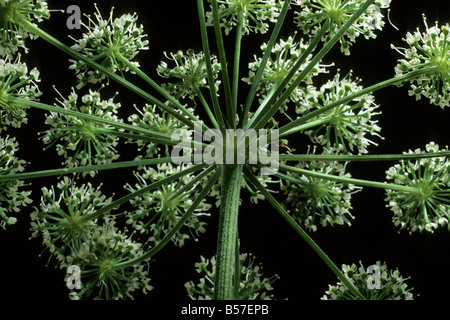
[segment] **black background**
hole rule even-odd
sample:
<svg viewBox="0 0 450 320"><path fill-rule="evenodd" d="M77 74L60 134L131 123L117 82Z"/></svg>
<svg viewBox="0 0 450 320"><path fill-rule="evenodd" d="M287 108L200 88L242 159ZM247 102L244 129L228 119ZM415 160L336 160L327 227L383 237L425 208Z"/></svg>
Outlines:
<svg viewBox="0 0 450 320"><path fill-rule="evenodd" d="M378 260L386 261L389 267L398 268L405 277L411 277L408 283L421 300L449 299L450 236L445 227L432 234L426 233L410 235L405 231L399 233L391 221L391 213L385 206L383 190L366 189L355 196L353 202L355 220L352 227L319 228L312 236L337 265L362 262L367 266ZM279 274L281 278L275 284L275 297L280 298L318 300L331 283L336 283L336 277L307 245L266 202L258 205L242 205L240 217L241 252L252 252L263 265L266 275ZM46 267L48 256L46 251L39 257L43 249L39 239L28 240L30 206L19 214L17 224L0 231L1 258L0 263L0 299L67 299L68 293L63 280L65 271L54 268L52 262ZM387 23L383 32L374 40L360 39L351 49L351 57L343 56L336 47L326 58L325 62L335 62L343 72L353 70L355 76L362 78L362 85L368 86L393 76L398 54L390 48L391 43L401 46L403 37L418 26L423 29L422 13L426 13L430 25L437 19L441 24L450 21L449 1L397 1L392 2L391 20L401 31L396 30ZM157 80L156 66L164 58L163 52L190 49L201 51L196 0L148 1L127 0L123 1L97 1L99 7L106 17L111 6L115 6L117 15L128 12L137 12L150 40L150 50L138 55L143 70ZM424 147L427 142L434 141L443 147L449 143L448 122L450 111L431 105L425 100L418 101L408 95L408 88L391 87L376 93L376 102L381 105L383 113L379 118L385 140L380 142L378 147L369 149L372 154L395 153ZM199 242L189 241L181 250L170 244L156 256L151 265L151 284L156 288L146 296L138 296L139 299L187 299L183 283L196 278L194 265L202 254L208 258L214 255L217 230L217 211L209 220L207 233L200 237ZM44 94L41 100L52 104L56 95L53 85L66 97L74 81L74 75L68 68L67 56L39 39L29 43L30 53L25 58L29 65L40 68L42 82L40 86ZM61 160L52 148L44 152L42 143L36 133L45 129L43 111L30 110L29 124L18 130L9 130L10 136L17 136L20 143L19 157L31 162L26 168L30 171L60 167ZM43 23L42 27L69 45L73 43L67 36L79 37L82 31L66 29L67 14L54 12L50 20ZM384 181L384 173L393 163L362 163L349 166L354 177ZM104 193L120 195L124 193L122 186L126 180L132 181L131 169L99 174L99 180L113 183L105 183ZM254 53L259 53L259 42L268 40L269 34L244 37L242 61L251 61ZM95 10L92 1L49 1L51 8L65 9L72 4L79 5L83 13L91 13ZM142 106L143 100L111 85L110 92L118 90L123 112L131 109L133 102ZM55 177L32 181L34 205L39 204L39 191L42 186L55 184ZM282 36L291 35L295 28L289 15ZM304 140L298 139L299 151L305 151ZM128 147L124 147L121 160L127 160ZM232 49L233 36L225 38Z"/></svg>

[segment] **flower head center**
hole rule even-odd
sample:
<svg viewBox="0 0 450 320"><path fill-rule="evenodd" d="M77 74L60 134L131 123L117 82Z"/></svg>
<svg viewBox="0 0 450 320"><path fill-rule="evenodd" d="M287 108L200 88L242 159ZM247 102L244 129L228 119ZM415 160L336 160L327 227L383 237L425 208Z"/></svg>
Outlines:
<svg viewBox="0 0 450 320"><path fill-rule="evenodd" d="M14 20L13 19L16 14L16 10L18 6L18 5L17 1L9 1L11 2L6 2L4 5L0 6L0 24L4 24Z"/></svg>
<svg viewBox="0 0 450 320"><path fill-rule="evenodd" d="M418 186L418 191L416 195L417 199L421 201L426 201L430 199L433 195L434 191L434 186L433 184L426 181L422 181L422 184Z"/></svg>
<svg viewBox="0 0 450 320"><path fill-rule="evenodd" d="M337 7L333 7L328 11L328 15L329 19L330 19L335 22L339 22L342 21L343 17L343 13L341 9Z"/></svg>
<svg viewBox="0 0 450 320"><path fill-rule="evenodd" d="M86 139L94 139L95 137L95 129L94 125L90 122L86 122L82 124L81 132L82 136Z"/></svg>
<svg viewBox="0 0 450 320"><path fill-rule="evenodd" d="M100 274L107 278L111 277L114 271L114 261L108 258L101 262L101 263L99 267Z"/></svg>

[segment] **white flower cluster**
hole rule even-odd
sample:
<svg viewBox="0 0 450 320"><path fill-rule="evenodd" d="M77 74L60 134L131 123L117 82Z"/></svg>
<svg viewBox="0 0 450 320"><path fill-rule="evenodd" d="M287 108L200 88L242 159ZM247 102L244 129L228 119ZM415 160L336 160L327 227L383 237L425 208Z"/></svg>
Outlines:
<svg viewBox="0 0 450 320"><path fill-rule="evenodd" d="M0 133L8 126L20 128L22 124L27 123L26 106L22 103L18 103L13 101L14 98L19 98L23 100L36 100L42 94L39 89L37 83L40 82L39 71L35 68L29 71L27 65L20 61L20 54L13 63L10 59L0 59Z"/></svg>
<svg viewBox="0 0 450 320"><path fill-rule="evenodd" d="M234 297L235 300L269 300L273 299L273 295L269 292L273 290L272 283L279 278L276 274L269 278L263 278L262 265L255 265L255 257L251 254L244 253L240 255L240 282L238 296ZM215 257L213 257L209 260L201 256L201 262L196 263L195 265L197 273L204 276L199 279L199 283L196 284L192 281L186 283L185 286L189 296L193 300L212 300L214 293L214 286L216 263Z"/></svg>
<svg viewBox="0 0 450 320"><path fill-rule="evenodd" d="M52 127L43 133L46 134L41 138L45 144L49 144L59 141L56 147L59 155L62 155L66 159L64 163L69 167L82 165L103 164L110 163L119 157L115 149L118 143L117 139L114 135L115 128L109 125L72 116L56 112L50 112L47 116L45 123ZM111 97L109 100L102 100L99 92L90 90L88 94L82 96L80 105L79 97L73 89L68 98L59 103L65 109L82 113L117 122L121 122L117 115L121 103L115 103ZM95 173L91 171L91 176Z"/></svg>
<svg viewBox="0 0 450 320"><path fill-rule="evenodd" d="M357 12L366 1L364 0L294 0L293 3L299 7L296 20L299 27L307 34L315 35L325 21L329 21L329 29L327 35L323 40L327 41L333 37L346 22L350 19L353 14ZM365 39L376 38L375 31L383 28L385 24L383 15L380 9L385 9L389 7L391 0L378 0L373 4L368 7L368 8L345 33L340 40L341 44L341 50L344 54L349 55L352 42L355 42L357 37L364 35Z"/></svg>
<svg viewBox="0 0 450 320"><path fill-rule="evenodd" d="M201 88L209 88L207 81L208 75L204 52L196 53L191 49L188 49L185 54L183 51L178 51L169 55L165 52L164 54L168 60L175 62L175 67L170 68L167 62L163 61L158 65L157 70L158 73L161 77L178 79L178 82L172 82L163 84L162 87L177 98L184 98L187 96L192 99L194 97L198 95L197 90ZM216 93L220 84L220 80L217 80L221 67L215 56L211 56L211 63L213 75L215 81Z"/></svg>
<svg viewBox="0 0 450 320"><path fill-rule="evenodd" d="M2 0L0 3L0 28L3 32L0 32L0 56L10 58L14 56L20 48L27 50L25 42L27 38L36 39L36 36L30 33L25 29L16 23L15 19L19 16L31 22L41 22L44 18L48 19L50 15L46 1L38 0Z"/></svg>
<svg viewBox="0 0 450 320"><path fill-rule="evenodd" d="M287 197L282 204L298 222L311 231L317 231L317 218L322 226L325 227L329 224L331 226L344 224L351 225L350 220L354 219L350 211L352 209L351 202L351 196L361 189L353 185L301 174L293 173L289 173L287 178L282 181L281 189ZM300 162L296 167L302 169L306 169L318 173L344 177L351 177L350 173L346 173L346 164L335 162L312 161L308 162Z"/></svg>
<svg viewBox="0 0 450 320"><path fill-rule="evenodd" d="M20 212L21 208L22 207L26 206L32 202L29 196L31 195L31 191L18 191L26 185L22 180L12 179L13 180L0 181L0 227L4 228L8 225L16 224L17 218L9 216L13 212ZM0 137L0 177L8 175L13 175L22 172L24 169L25 161L16 158L15 154L18 150L18 144L14 138L6 138Z"/></svg>
<svg viewBox="0 0 450 320"><path fill-rule="evenodd" d="M141 290L144 295L153 288L150 284L148 259L125 266L120 265L143 257L144 251L142 244L135 241L129 236L120 231L114 224L109 223L95 229L91 232L87 241L83 242L80 248L71 255L67 257L67 263L62 265L63 269L74 265L80 267L81 283L81 289L73 288L69 295L71 299L75 300L84 299L107 300L132 299L136 291Z"/></svg>
<svg viewBox="0 0 450 320"><path fill-rule="evenodd" d="M273 46L271 56L267 62L261 79L259 83L258 91L260 98L261 103L275 85L279 85L293 69L299 59L308 47L308 43L304 43L301 39L296 41L292 35L285 40L281 40ZM312 83L312 79L319 74L327 72L324 65L319 64L314 67L302 81L303 86L299 85L292 93L290 97L282 107L280 112L285 112L288 107L287 104L290 101L296 104L303 94L303 87ZM249 63L249 76L242 80L252 85L256 74L260 66L262 58L255 56L255 61ZM287 85L288 88L296 78L309 64L313 57L311 53L305 60L303 64L298 69L292 79ZM261 47L262 52L265 52L267 48L267 43L263 43Z"/></svg>
<svg viewBox="0 0 450 320"><path fill-rule="evenodd" d="M128 213L127 223L140 233L149 235L148 240L152 245L159 243L170 230L178 223L180 219L192 204L201 186L200 182L196 185L190 186L189 183L195 176L189 174L175 181L163 185L154 190L148 192L134 198L130 202L134 209L133 211ZM185 223L184 226L187 230L180 229L172 239L175 245L182 247L187 239L191 236L198 235L205 232L206 222L202 221L203 217L208 216L211 205L207 203L203 200ZM124 187L131 192L138 190L169 176L186 169L188 165L173 166L172 164L158 164L156 168L150 167L145 167L141 173L134 173L138 181L134 187L128 184ZM182 189L187 186L186 190Z"/></svg>
<svg viewBox="0 0 450 320"><path fill-rule="evenodd" d="M96 22L89 18L89 24L83 24L87 31L80 40L73 39L77 42L71 48L86 55L86 57L100 64L112 72L126 72L130 70L126 63L121 59L123 58L127 60L135 66L139 66L138 62L132 61L141 50L147 50L149 42L145 37L142 25L138 26L136 23L138 19L137 15L125 14L118 18L113 19L113 9L107 20L103 19L97 7L97 12L95 14ZM92 70L85 62L70 59L72 65L68 68L76 70L77 78L79 83L77 88L80 88L88 83L100 83L107 78L105 74L97 70Z"/></svg>
<svg viewBox="0 0 450 320"><path fill-rule="evenodd" d="M382 138L378 133L381 129L374 118L380 114L379 107L374 101L374 95L368 94L336 107L327 112L320 114L309 122L315 126L310 130L304 131L311 139L312 143L317 143L323 146L327 149L332 148L347 153L368 153L368 146L377 144L368 137L368 135ZM303 92L303 96L299 102L299 107L296 111L301 114L305 111L309 111L322 108L347 96L363 89L358 83L352 80L350 74L342 79L339 73L331 80L330 80L318 90L314 86L310 86Z"/></svg>
<svg viewBox="0 0 450 320"><path fill-rule="evenodd" d="M101 191L101 185L95 188L89 183L78 186L74 180L65 176L62 180L58 182L56 188L52 187L49 189L43 186L40 206L31 215L31 225L32 237L41 237L44 245L57 260L60 263L65 263L67 256L71 255L73 251L78 251L85 242L89 240L91 233L97 229L97 219L93 220L85 218L95 213L98 210L112 202L112 197L107 198Z"/></svg>
<svg viewBox="0 0 450 320"><path fill-rule="evenodd" d="M409 94L419 100L422 96L431 100L432 103L443 108L450 107L450 24L440 27L436 24L434 27L429 27L425 16L423 16L426 31L421 33L419 29L413 33L408 33L405 40L410 48L397 48L393 46L396 50L404 56L404 59L400 59L398 64L395 69L397 77L412 71L424 68L432 67L433 69L417 78L411 81L411 89Z"/></svg>
<svg viewBox="0 0 450 320"><path fill-rule="evenodd" d="M361 262L359 267L353 263L351 266L346 265L342 265L342 270L346 276L350 279L362 295L362 299L367 300L414 300L414 296L411 292L412 290L405 282L409 278L403 278L398 269L394 270L388 269L386 263L382 263L378 260L375 264L365 268ZM361 299L353 294L344 283L339 282L335 285L329 285L329 288L321 299L324 300L356 300Z"/></svg>
<svg viewBox="0 0 450 320"><path fill-rule="evenodd" d="M386 173L387 180L392 181L397 184L412 187L411 191L387 190L387 195L386 200L394 215L393 220L394 224L402 229L407 228L411 233L418 230L432 232L440 226L446 225L450 228L450 161L445 157L436 157L434 158L426 158L413 161L402 162L388 169ZM426 145L425 151L418 149L407 153L412 154L434 153L440 151L439 146L433 142Z"/></svg>
<svg viewBox="0 0 450 320"><path fill-rule="evenodd" d="M243 15L244 20L243 25L243 30L244 34L248 34L251 32L255 32L266 33L269 27L269 22L276 22L277 17L279 16L280 10L283 4L283 1L277 0L224 0L218 1L219 5L219 20L227 35L237 25L238 16L240 11ZM207 25L214 25L212 11L206 13L207 19Z"/></svg>

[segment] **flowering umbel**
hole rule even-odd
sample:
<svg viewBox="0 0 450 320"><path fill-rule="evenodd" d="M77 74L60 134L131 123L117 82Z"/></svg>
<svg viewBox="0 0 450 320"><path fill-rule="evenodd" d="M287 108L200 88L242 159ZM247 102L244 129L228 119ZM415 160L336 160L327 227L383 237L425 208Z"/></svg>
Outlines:
<svg viewBox="0 0 450 320"><path fill-rule="evenodd" d="M394 215L393 220L394 224L402 229L409 229L411 233L417 230L421 231L425 230L431 232L440 226L449 225L450 217L450 161L444 157L437 157L433 158L426 158L413 161L404 161L390 168L386 173L387 179L396 183L411 188L405 191L397 190L388 190L386 200ZM425 152L427 153L431 153L440 151L439 146L433 142L426 145ZM421 149L407 152L410 154L420 154L425 153Z"/></svg>
<svg viewBox="0 0 450 320"><path fill-rule="evenodd" d="M59 262L64 262L67 256L71 255L73 250L77 251L89 238L92 232L98 228L97 219L90 218L96 211L111 203L113 198L107 198L101 191L101 186L94 188L90 183L86 184L82 184L78 186L74 180L64 177L56 186L51 188L43 187L40 205L31 215L31 229L33 237L41 237L44 245ZM107 217L108 212L102 217ZM111 218L105 218L109 221Z"/></svg>
<svg viewBox="0 0 450 320"><path fill-rule="evenodd" d="M411 293L412 289L404 282L409 279L403 278L398 270L391 270L387 268L387 264L377 261L375 265L370 265L366 269L360 261L360 267L354 264L350 266L346 265L342 265L342 270L347 277L352 281L362 295L362 297L357 297L348 289L346 285L340 282L335 285L329 285L329 289L325 293L321 300L358 300L362 299L367 300L413 300L415 296Z"/></svg>
<svg viewBox="0 0 450 320"><path fill-rule="evenodd" d="M0 132L7 129L8 126L20 128L22 124L27 123L26 104L28 100L36 100L42 94L36 84L40 81L39 76L39 71L35 68L29 71L27 65L20 61L20 54L13 63L10 59L0 59ZM20 102L14 100L14 98L22 99Z"/></svg>
<svg viewBox="0 0 450 320"><path fill-rule="evenodd" d="M187 175L178 180L164 185L154 190L137 197L130 202L135 209L129 213L127 223L142 234L149 235L148 241L153 245L159 243L164 237L178 222L187 209L191 206L196 193L198 193L198 185L191 186L187 189L183 191L183 187L188 186L190 181L195 177L191 175ZM193 238L206 231L204 217L209 215L208 212L211 207L206 201L202 201L195 211L184 224L185 229L179 230L172 239L175 245L180 247L184 245L190 234ZM183 166L177 167L170 164L158 165L156 169L149 167L144 168L142 173L136 173L135 175L138 181L134 188L128 184L125 187L132 192L151 184L180 171L184 169Z"/></svg>
<svg viewBox="0 0 450 320"><path fill-rule="evenodd" d="M412 90L409 93L419 99L423 96L429 99L434 104L443 108L450 106L450 24L439 27L437 23L434 27L429 27L425 16L423 16L426 31L421 33L419 29L413 33L408 33L405 40L409 48L394 48L404 56L399 62L396 68L396 73L398 76L409 73L415 70L428 69L428 71L419 77L412 80L411 85Z"/></svg>
<svg viewBox="0 0 450 320"><path fill-rule="evenodd" d="M243 33L248 34L254 32L266 33L269 27L268 22L275 22L283 3L282 1L276 0L226 0L222 1L219 1L218 12L221 25L224 29L227 35L236 25L240 12L243 16ZM207 22L209 25L213 25L213 12L207 12Z"/></svg>
<svg viewBox="0 0 450 320"><path fill-rule="evenodd" d="M16 22L17 17L23 18L31 22L41 22L44 18L48 19L50 15L46 1L36 0L2 0L0 3L0 56L11 57L21 48L27 49L25 43L26 38L34 39L38 38Z"/></svg>
<svg viewBox="0 0 450 320"><path fill-rule="evenodd" d="M344 153L368 153L368 146L377 144L368 136L372 136L382 138L379 134L381 130L377 123L376 117L381 114L379 107L375 102L374 96L369 94L358 98L348 103L339 106L321 114L305 126L304 132L310 137L312 142L320 144L326 148L340 151ZM305 89L298 105L302 107L296 109L301 115L306 111L316 110L335 102L347 96L352 93L362 89L358 82L351 79L351 74L343 77L338 73L318 90L312 84Z"/></svg>
<svg viewBox="0 0 450 320"><path fill-rule="evenodd" d="M12 212L20 212L22 207L26 206L33 201L28 197L31 195L31 191L24 191L18 190L27 185L21 180L12 179L4 181L0 181L0 227L4 228L8 225L16 224L17 219L10 216ZM22 172L24 169L25 161L18 159L15 155L18 149L18 144L14 138L6 138L0 137L0 177L8 175L13 175Z"/></svg>
<svg viewBox="0 0 450 320"><path fill-rule="evenodd" d="M54 112L50 112L47 116L46 122L50 127L42 138L43 142L47 144L58 142L57 147L58 154L64 156L65 160L65 164L69 167L84 165L101 164L110 163L119 157L115 149L117 143L117 139L114 135L115 129L113 126L101 123L80 117ZM73 90L67 99L65 99L60 103L64 109L80 112L87 115L94 115L104 119L117 122L121 122L117 115L121 103L115 103L113 98L106 100L102 100L99 92L90 90L88 94L84 95L79 99L78 94ZM95 175L92 171L90 175Z"/></svg>
<svg viewBox="0 0 450 320"><path fill-rule="evenodd" d="M198 95L200 88L209 88L207 81L208 75L204 53L196 53L191 49L186 51L186 53L179 51L175 53L165 54L168 60L174 61L175 66L171 68L166 61L162 61L158 66L157 71L160 76L171 79L172 81L163 85L164 88L173 95L178 98L183 98L187 97L192 98ZM217 62L217 58L213 56L211 62L213 77L216 81L214 85L216 86L216 92L220 82L217 78L221 68L220 64ZM179 82L171 82L178 78Z"/></svg>
<svg viewBox="0 0 450 320"><path fill-rule="evenodd" d="M97 12L94 14L97 21L93 21L90 17L88 24L82 24L87 29L82 38L76 41L72 48L80 52L93 61L98 63L110 71L123 73L131 70L130 69L127 62L139 67L138 61L131 62L141 50L147 50L149 41L145 39L146 35L143 34L143 25L136 25L138 18L136 14L127 14L123 15L118 18L113 18L113 10L111 10L109 18L104 20L97 7ZM76 70L77 78L79 83L77 87L80 88L88 83L100 83L107 78L105 74L97 70L91 69L84 61L76 61L71 59L71 64L70 69Z"/></svg>
<svg viewBox="0 0 450 320"><path fill-rule="evenodd" d="M364 0L294 0L294 2L299 8L297 12L297 25L306 33L316 34L325 21L329 21L328 33L324 40L328 40L337 33L338 30L349 20L352 15L358 11L365 2ZM368 8L347 31L340 40L341 44L341 51L347 55L350 54L350 46L360 35L364 35L365 39L376 38L375 30L381 30L385 23L380 9L384 9L389 7L391 0L378 0L373 4L368 7Z"/></svg>
<svg viewBox="0 0 450 320"><path fill-rule="evenodd" d="M71 291L70 296L73 300L84 299L107 300L132 299L135 291L140 290L145 294L153 289L149 284L150 280L148 273L148 259L143 258L144 251L142 245L126 235L113 225L109 224L105 224L90 233L87 241L83 243L79 250L75 251L67 259L67 263L62 267L67 267L74 264L80 268L81 283L82 285L79 291L75 289ZM129 262L142 257L142 261Z"/></svg>
<svg viewBox="0 0 450 320"><path fill-rule="evenodd" d="M297 221L312 231L316 231L318 222L324 227L328 225L351 225L351 220L354 219L350 211L352 209L351 202L352 195L361 189L351 184L333 181L294 172L289 174L282 183L281 188L287 196L283 204ZM301 162L296 167L302 169L306 169L315 172L338 176L350 177L350 174L346 172L346 164L335 162L313 161L309 162Z"/></svg>

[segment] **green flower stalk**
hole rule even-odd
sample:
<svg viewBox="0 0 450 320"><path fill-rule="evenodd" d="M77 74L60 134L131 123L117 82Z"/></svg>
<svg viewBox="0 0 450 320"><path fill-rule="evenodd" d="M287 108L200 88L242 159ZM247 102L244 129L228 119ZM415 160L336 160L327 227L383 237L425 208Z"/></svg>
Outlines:
<svg viewBox="0 0 450 320"><path fill-rule="evenodd" d="M186 133L185 137L187 140L190 136L189 128L171 115L157 108L157 106L147 104L141 109L135 107L137 112L129 116L128 120L132 125L137 127L167 134L171 134L175 132ZM145 154L137 156L137 159L150 158L157 156L170 156L170 151L168 145L161 143L150 141L134 137L127 140L129 143L136 144L140 153L145 148ZM189 108L188 111L194 114L194 109Z"/></svg>
<svg viewBox="0 0 450 320"><path fill-rule="evenodd" d="M114 73L118 71L122 74L131 70L129 66L123 63L120 57L123 57L131 62L141 50L148 50L149 41L145 39L147 37L143 33L143 26L136 24L138 18L136 14L127 14L123 15L118 18L113 18L113 10L111 10L110 15L107 20L103 18L100 12L96 7L95 21L88 17L89 21L87 25L83 24L87 31L80 40L72 39L77 42L71 47L75 50L83 54L88 58L98 63L109 70ZM104 73L91 69L85 62L70 59L71 63L70 68L76 71L78 82L77 89L82 87L89 83L102 83L107 77ZM130 63L139 68L139 63L135 61Z"/></svg>
<svg viewBox="0 0 450 320"><path fill-rule="evenodd" d="M57 143L56 147L59 155L66 159L64 164L68 167L110 163L119 158L115 148L118 144L117 137L114 137L115 131L114 127L77 117L65 115L57 112L52 111L47 115L46 124L50 126L42 137L43 144L50 144ZM83 95L80 100L74 88L68 98L59 102L64 109L80 112L84 114L97 116L101 118L117 122L121 122L117 114L120 107L120 103L115 103L111 97L109 100L102 100L99 92L90 90L89 94ZM93 176L95 172L89 173Z"/></svg>
<svg viewBox="0 0 450 320"><path fill-rule="evenodd" d="M450 27L449 23L439 28L437 21L435 26L429 28L425 14L423 18L426 31L421 33L419 29L413 33L407 33L405 41L409 46L408 48L399 48L392 46L405 58L400 60L396 68L396 74L401 75L409 73L415 70L430 68L429 72L425 73L420 77L412 80L410 94L418 99L422 97L428 98L434 104L443 108L450 106Z"/></svg>
<svg viewBox="0 0 450 320"><path fill-rule="evenodd" d="M406 283L407 278L403 278L398 270L392 270L388 269L386 263L382 263L378 260L375 265L368 266L366 269L360 261L360 267L354 264L350 266L346 265L342 265L342 270L358 288L361 293L364 300L414 300L415 297ZM360 298L354 296L341 281L335 285L330 285L321 300L360 300Z"/></svg>
<svg viewBox="0 0 450 320"><path fill-rule="evenodd" d="M22 124L27 123L26 105L22 104L18 104L11 100L15 98L19 98L26 100L34 101L38 99L42 93L39 89L37 83L40 82L39 71L35 68L29 71L27 65L20 61L20 54L13 63L10 59L0 59L0 133L10 127L20 128Z"/></svg>
<svg viewBox="0 0 450 320"><path fill-rule="evenodd" d="M403 161L387 170L386 175L387 179L393 181L398 184L409 186L413 188L410 192L394 191L387 191L387 195L386 200L394 215L393 220L394 224L402 229L409 229L411 233L417 231L427 231L432 232L439 227L447 225L450 230L450 161L446 158L433 158L429 159L421 159L414 161ZM440 150L438 145L433 142L426 145L425 152L420 149L407 152L410 154L415 154L436 152Z"/></svg>
<svg viewBox="0 0 450 320"><path fill-rule="evenodd" d="M272 285L279 277L275 275L269 278L263 278L263 269L262 264L255 265L255 257L250 254L244 253L239 255L239 286L234 297L235 300L271 300L275 297L270 293L273 289ZM185 287L190 298L194 300L213 300L216 261L215 256L208 260L201 255L201 262L195 263L196 271L198 274L203 276L197 284L192 281L186 283Z"/></svg>
<svg viewBox="0 0 450 320"><path fill-rule="evenodd" d="M273 46L270 57L266 64L260 80L259 80L257 92L260 98L260 104L267 97L272 89L274 84L281 84L288 74L295 66L297 62L307 49L309 45L301 39L297 40L291 36L285 40L281 40ZM290 104L295 104L299 109L302 105L300 101L303 95L305 86L312 84L313 78L322 73L327 73L326 66L319 64L310 71L307 77L303 79L302 83L291 94L289 98L280 109L280 112L284 113ZM255 61L249 64L249 76L242 80L252 85L257 72L261 65L262 58L255 57ZM311 62L312 54L310 54L296 71L294 76L299 76L306 66ZM263 54L267 49L268 43L264 43L261 47ZM293 83L293 78L287 85L287 87Z"/></svg>
<svg viewBox="0 0 450 320"><path fill-rule="evenodd" d="M19 212L26 206L32 202L31 196L31 191L22 191L21 189L26 186L25 182L20 180L0 181L0 225L4 230L8 225L12 225L17 222L17 218L11 216L11 213L15 213ZM25 161L17 158L15 154L18 150L18 144L14 138L6 138L0 137L0 176L13 175L24 171L25 167Z"/></svg>

